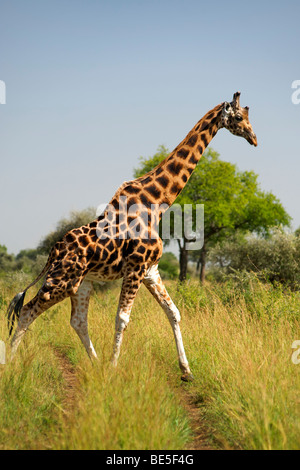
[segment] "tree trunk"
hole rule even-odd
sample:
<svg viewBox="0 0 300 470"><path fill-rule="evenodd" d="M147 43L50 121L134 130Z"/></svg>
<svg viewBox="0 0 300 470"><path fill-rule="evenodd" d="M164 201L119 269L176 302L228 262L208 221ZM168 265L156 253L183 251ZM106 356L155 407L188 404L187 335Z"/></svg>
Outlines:
<svg viewBox="0 0 300 470"><path fill-rule="evenodd" d="M206 258L206 252L205 245L203 245L200 256L201 269L200 270L200 282L203 284L205 281L205 276Z"/></svg>
<svg viewBox="0 0 300 470"><path fill-rule="evenodd" d="M179 278L180 282L184 282L185 281L187 276L188 256L188 252L186 249L186 242L187 241L183 240L183 244L184 245L180 246L180 258L179 256L180 271Z"/></svg>

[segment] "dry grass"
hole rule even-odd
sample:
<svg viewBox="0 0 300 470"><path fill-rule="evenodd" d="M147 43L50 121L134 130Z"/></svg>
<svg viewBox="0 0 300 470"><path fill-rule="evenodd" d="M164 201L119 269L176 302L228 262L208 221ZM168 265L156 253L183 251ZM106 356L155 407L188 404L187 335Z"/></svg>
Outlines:
<svg viewBox="0 0 300 470"><path fill-rule="evenodd" d="M275 289L270 286L259 283L254 279L241 290L236 286L224 286L219 289L208 287L202 291L198 286L186 286L182 296L190 299L194 289L196 303L202 298L203 307L194 308L190 306L185 311L184 320L188 338L187 345L193 371L198 380L192 389L202 406L204 415L214 431L214 435L224 447L247 449L300 449L300 411L298 391L300 384L300 367L291 362L292 342L299 337L299 315L300 299L298 293L284 292L279 288ZM183 300L182 305L188 303Z"/></svg>
<svg viewBox="0 0 300 470"><path fill-rule="evenodd" d="M94 293L91 303L89 316L90 334L100 360L92 366L78 338L69 325L70 306L68 300L54 307L35 322L20 348L20 352L14 363L0 366L0 448L113 449L181 449L191 445L191 430L187 414L180 402L180 375L172 332L163 312L142 286L135 303L130 323L124 337L119 365L115 370L110 365L114 328L114 319L119 290L114 287L104 292ZM193 385L183 385L199 406L199 417L211 433L211 442L226 448L255 449L299 449L300 413L298 392L300 384L300 367L291 362L292 342L299 337L299 321L300 301L299 294L262 284L253 279L247 279L240 283L201 287L194 281L178 289L176 282L169 282L168 289L182 313L182 331L186 350L195 379ZM65 378L61 371L59 355L66 357L76 370L78 391L73 396L72 413L65 414ZM6 327L4 316L7 301L19 289L2 282L0 304L1 311L0 338L6 339Z"/></svg>

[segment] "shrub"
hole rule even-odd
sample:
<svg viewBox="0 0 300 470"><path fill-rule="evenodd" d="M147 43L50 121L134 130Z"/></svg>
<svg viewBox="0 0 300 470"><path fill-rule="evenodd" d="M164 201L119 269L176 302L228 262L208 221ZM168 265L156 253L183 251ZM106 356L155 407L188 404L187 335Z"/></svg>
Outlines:
<svg viewBox="0 0 300 470"><path fill-rule="evenodd" d="M267 238L262 238L252 235L246 238L234 238L226 241L212 249L210 255L210 261L212 266L211 273L213 273L216 279L221 279L236 271L255 272L261 280L268 280L274 284L279 283L287 285L294 289L298 288L300 284L300 238L294 234L285 232L281 229L274 229L272 235Z"/></svg>
<svg viewBox="0 0 300 470"><path fill-rule="evenodd" d="M162 278L165 279L177 279L179 274L179 264L178 260L174 254L170 252L165 252L162 256L159 263L159 270Z"/></svg>

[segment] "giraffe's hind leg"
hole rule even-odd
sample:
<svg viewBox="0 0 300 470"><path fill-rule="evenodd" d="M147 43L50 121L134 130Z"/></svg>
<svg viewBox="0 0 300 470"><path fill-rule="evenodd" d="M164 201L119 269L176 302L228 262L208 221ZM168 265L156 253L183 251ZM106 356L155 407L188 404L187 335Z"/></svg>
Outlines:
<svg viewBox="0 0 300 470"><path fill-rule="evenodd" d="M186 356L184 348L179 324L180 318L180 313L170 297L161 279L157 266L153 266L148 272L144 278L143 282L165 312L172 328L176 344L180 368L183 374L181 378L184 381L189 381L193 379Z"/></svg>
<svg viewBox="0 0 300 470"><path fill-rule="evenodd" d="M25 305L21 309L19 318L17 326L13 337L11 343L11 359L14 357L18 347L28 328L34 321L39 316L48 309L57 303L61 301L69 295L66 291L60 290L55 290L50 293L41 288L35 297Z"/></svg>
<svg viewBox="0 0 300 470"><path fill-rule="evenodd" d="M90 358L97 358L97 355L95 351L92 343L89 337L88 330L88 323L87 318L88 314L89 300L92 289L92 282L88 281L83 281L76 294L71 296L71 302L72 306L71 319L70 323L78 335L84 346Z"/></svg>

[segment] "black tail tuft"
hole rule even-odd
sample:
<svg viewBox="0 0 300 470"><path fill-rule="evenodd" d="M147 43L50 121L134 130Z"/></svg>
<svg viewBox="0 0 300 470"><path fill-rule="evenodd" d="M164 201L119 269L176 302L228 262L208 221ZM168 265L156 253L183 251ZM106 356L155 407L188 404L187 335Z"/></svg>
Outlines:
<svg viewBox="0 0 300 470"><path fill-rule="evenodd" d="M19 293L14 297L9 306L7 311L7 315L9 332L9 336L11 336L14 326L16 318L17 319L19 319L20 312L23 306L25 297L26 291L22 291L24 292Z"/></svg>

